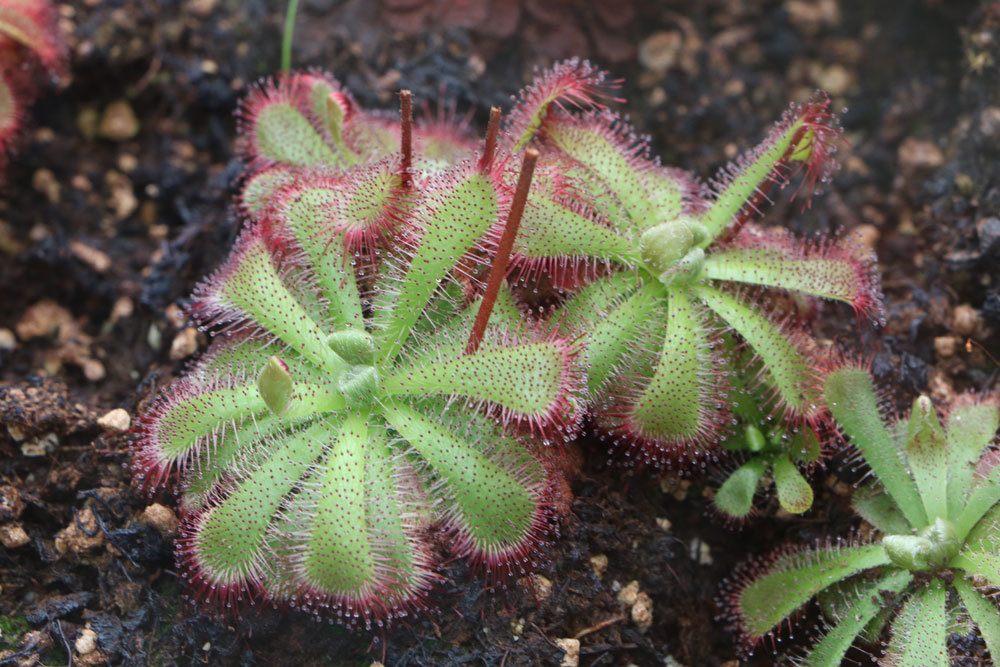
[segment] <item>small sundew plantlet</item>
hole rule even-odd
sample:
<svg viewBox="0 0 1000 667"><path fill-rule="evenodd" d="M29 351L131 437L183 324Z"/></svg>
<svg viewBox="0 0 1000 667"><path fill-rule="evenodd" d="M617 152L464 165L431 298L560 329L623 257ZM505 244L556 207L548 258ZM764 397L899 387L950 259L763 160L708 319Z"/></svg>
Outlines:
<svg viewBox="0 0 1000 667"><path fill-rule="evenodd" d="M22 128L26 110L34 98L36 88L35 79L40 69L54 76L63 69L64 51L56 22L56 14L54 6L46 0L0 0L0 167L5 162L8 151Z"/></svg>
<svg viewBox="0 0 1000 667"><path fill-rule="evenodd" d="M784 549L761 562L751 563L724 585L726 603L748 649L787 623L814 597L820 601L823 635L800 663L837 667L855 642L875 643L888 636L879 664L897 667L948 667L951 651L959 655L962 649L948 643L949 634L969 635L976 627L993 659L1000 657L1000 613L995 596L1000 580L1000 455L992 445L1000 420L998 402L962 396L951 407L943 426L927 396L918 397L908 418L889 425L882 420L870 375L862 368L848 366L830 373L823 389L829 409L874 478L855 492L853 507L878 533L870 539L845 541L809 549Z"/></svg>
<svg viewBox="0 0 1000 667"><path fill-rule="evenodd" d="M503 229L516 229L537 154L526 152L515 188L515 161L496 151L494 133L479 157L444 168L411 143L410 95L402 95L402 128L391 133L385 120L360 115L330 79L309 74L289 77L252 95L244 140L268 169L283 174L243 197L253 220L220 270L195 291L193 317L219 335L208 355L163 393L141 422L136 462L146 484L154 488L179 477L184 521L178 552L184 574L199 595L229 604L260 599L303 608L347 624L377 625L420 608L435 578L435 544L444 544L495 580L526 571L551 529L552 472L536 441L566 439L575 431L583 379L574 342L527 327L502 281L506 264ZM481 257L494 258L485 290L477 277ZM403 143L397 155L383 149L390 133Z"/></svg>
<svg viewBox="0 0 1000 667"><path fill-rule="evenodd" d="M577 60L556 66L523 91L506 128L515 151L537 144L550 168L533 189L514 251L514 267L521 275L552 274L556 285L578 287L553 317L560 330L584 333L589 365L588 380L598 422L614 441L637 447L639 460L658 465L707 464L706 449L721 442L729 427L729 362L720 352L720 335L729 330L759 357L761 381L773 395L771 407L789 421L808 423L822 411L815 370L803 352L804 335L786 321L763 291L764 287L849 303L860 315L881 318L881 296L870 253L837 241L799 242L779 230L762 229L750 223L768 201L768 193L787 185L796 171L802 171L806 203L819 181L827 181L835 163L831 159L839 132L825 96L791 108L762 142L704 187L682 170L663 167L648 155L647 145L622 118L602 107L609 85L604 74Z"/></svg>
<svg viewBox="0 0 1000 667"><path fill-rule="evenodd" d="M746 520L754 514L754 497L767 480L773 483L779 506L788 513L801 514L811 508L813 500L812 488L800 469L807 471L820 461L824 450L815 429L810 426L784 420L771 409L755 378L760 371L759 364L733 350L732 356L739 369L731 375L731 411L738 424L735 432L722 442L723 449L732 454L739 463L728 472L713 498L713 508L732 523Z"/></svg>

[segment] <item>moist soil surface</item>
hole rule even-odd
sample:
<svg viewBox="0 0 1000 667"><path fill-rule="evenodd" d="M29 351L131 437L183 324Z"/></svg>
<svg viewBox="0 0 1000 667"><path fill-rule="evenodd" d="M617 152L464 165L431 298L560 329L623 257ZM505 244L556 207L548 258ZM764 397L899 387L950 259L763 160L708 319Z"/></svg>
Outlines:
<svg viewBox="0 0 1000 667"><path fill-rule="evenodd" d="M130 483L128 436L98 419L117 407L133 417L208 344L184 316L185 299L197 281L221 261L242 224L231 206L243 166L233 153L234 109L248 85L278 69L283 3L254 0L88 0L59 6L71 61L69 73L40 96L0 194L0 521L23 528L28 539L0 552L0 664L246 665L370 664L405 665L557 665L565 653L558 640L579 637L581 665L734 665L739 651L716 603L718 584L741 562L787 542L807 542L862 529L847 509L850 486L863 474L837 455L815 476L816 506L803 517L784 516L763 499L760 516L745 526L726 526L707 509L719 472L680 479L637 468L588 435L568 449L575 466L570 504L536 577L490 591L459 562L446 562L428 613L385 629L349 631L286 608L206 609L191 603L173 562L174 497L148 498ZM806 211L788 190L763 219L803 234L855 234L878 253L888 311L884 328L856 320L848 309L826 305L811 323L820 344L869 359L891 408L904 409L920 392L944 402L958 392L989 390L996 381L1000 316L1000 89L1000 7L995 2L818 0L623 1L615 11L590 3L303 0L295 43L295 65L329 69L368 107L393 108L395 90L408 88L434 112L446 99L480 128L490 104L506 106L535 68L569 56L589 57L621 76L631 118L665 162L707 177L761 137L789 103L823 87L843 112L842 169ZM644 630L618 597L636 587L651 600L652 621ZM815 618L808 611L786 644L808 637ZM770 665L776 660L767 644L750 661ZM974 638L952 636L975 655ZM871 665L871 647L851 657Z"/></svg>

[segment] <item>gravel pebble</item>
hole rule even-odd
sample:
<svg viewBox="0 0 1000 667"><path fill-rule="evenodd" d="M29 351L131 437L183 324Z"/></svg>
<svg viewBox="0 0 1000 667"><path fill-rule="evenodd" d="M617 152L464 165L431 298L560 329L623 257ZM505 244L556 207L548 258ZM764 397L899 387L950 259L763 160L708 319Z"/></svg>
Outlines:
<svg viewBox="0 0 1000 667"><path fill-rule="evenodd" d="M97 424L104 430L118 432L124 432L128 430L131 424L130 414L122 408L117 408L108 412L97 420Z"/></svg>
<svg viewBox="0 0 1000 667"><path fill-rule="evenodd" d="M0 526L0 543L7 549L15 549L26 545L30 542L30 538L24 529L20 524L12 523Z"/></svg>
<svg viewBox="0 0 1000 667"><path fill-rule="evenodd" d="M176 533L179 525L179 521L173 510L159 503L155 503L146 507L141 515L140 520L156 529L162 534L168 536Z"/></svg>
<svg viewBox="0 0 1000 667"><path fill-rule="evenodd" d="M564 655L560 663L560 667L579 667L580 648L581 644L579 639L571 638L559 638L555 640L555 644L564 651Z"/></svg>

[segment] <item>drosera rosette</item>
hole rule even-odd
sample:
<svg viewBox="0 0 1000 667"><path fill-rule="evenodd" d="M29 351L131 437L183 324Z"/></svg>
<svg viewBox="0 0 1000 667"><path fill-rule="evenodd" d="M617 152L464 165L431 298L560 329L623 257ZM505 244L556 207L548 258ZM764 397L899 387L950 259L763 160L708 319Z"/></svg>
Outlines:
<svg viewBox="0 0 1000 667"><path fill-rule="evenodd" d="M759 562L751 562L724 585L724 602L748 652L798 617L814 597L820 602L820 638L799 661L801 665L840 666L852 644L881 644L879 664L897 667L945 667L961 656L969 644L949 642L949 634L969 635L977 630L991 656L1000 656L1000 613L995 596L1000 584L1000 458L993 443L1000 420L1000 406L994 398L960 397L950 407L943 424L927 396L917 397L909 417L889 424L882 419L873 382L865 368L848 365L829 374L823 391L833 416L871 473L870 480L853 494L852 507L875 531L870 537L817 545L811 548L786 548Z"/></svg>
<svg viewBox="0 0 1000 667"><path fill-rule="evenodd" d="M599 427L639 462L686 469L694 462L704 467L715 455L712 450L728 432L732 362L719 352L721 336L727 332L750 347L761 364L760 380L772 395L771 409L799 423L809 422L822 410L815 371L803 349L803 336L773 299L773 290L849 303L861 317L882 319L881 293L871 254L843 240L800 241L780 231L753 225L771 194L791 183L796 172L802 172L803 204L808 205L815 186L828 180L836 164L832 159L840 132L828 99L820 94L807 103L792 105L759 145L742 156L704 188L687 172L661 166L625 119L604 107L614 97L606 75L574 59L553 67L522 93L506 129L515 151L537 144L548 161L559 165L556 184L534 190L513 252L520 267L564 270L569 275L589 274L587 283L567 298L552 320L562 329L585 334L590 393L603 398L594 405Z"/></svg>
<svg viewBox="0 0 1000 667"><path fill-rule="evenodd" d="M442 542L497 583L531 568L553 527L552 504L556 474L539 453L536 433L549 439L568 438L575 429L583 384L576 343L526 325L502 282L507 259L497 252L496 229L516 229L537 155L526 153L516 189L509 187L512 162L488 144L481 158L406 184L367 164L346 168L339 179L294 182L274 189L256 221L243 232L225 265L195 291L193 316L217 336L211 352L163 394L140 422L135 466L153 489L179 477L184 522L177 550L184 575L199 596L232 604L262 600L302 608L349 625L379 625L421 608L436 577L434 543ZM395 218L391 249L373 255L376 270L366 283L358 280L354 245L361 220L380 220L386 211ZM464 259L490 255L495 265L482 297L467 303L456 271ZM368 193L371 215L356 217L360 193ZM412 152L404 131L401 164Z"/></svg>
<svg viewBox="0 0 1000 667"><path fill-rule="evenodd" d="M761 395L761 385L756 379L762 368L746 350L742 354L730 347L732 357L740 367L730 375L730 409L735 425L732 433L722 441L722 448L728 455L721 463L721 482L712 497L712 508L731 525L738 526L760 513L754 500L772 488L779 508L790 514L802 514L812 508L814 493L808 478L822 462L830 448L824 444L825 424L802 423L784 418L783 413L774 411L769 404L769 397Z"/></svg>
<svg viewBox="0 0 1000 667"><path fill-rule="evenodd" d="M43 73L55 78L65 69L65 49L58 26L55 6L46 0L0 0L0 167L4 164L14 141L23 128L28 106L32 103L37 93L36 79Z"/></svg>
<svg viewBox="0 0 1000 667"><path fill-rule="evenodd" d="M244 211L252 217L260 212L275 189L294 182L314 170L324 173L397 159L408 178L426 178L472 157L477 147L467 121L449 110L423 114L413 121L410 94L405 90L401 95L404 122L385 112L365 110L330 74L309 71L288 73L260 82L240 104L237 147L249 166L240 202ZM397 148L401 145L410 147L410 153L400 155Z"/></svg>

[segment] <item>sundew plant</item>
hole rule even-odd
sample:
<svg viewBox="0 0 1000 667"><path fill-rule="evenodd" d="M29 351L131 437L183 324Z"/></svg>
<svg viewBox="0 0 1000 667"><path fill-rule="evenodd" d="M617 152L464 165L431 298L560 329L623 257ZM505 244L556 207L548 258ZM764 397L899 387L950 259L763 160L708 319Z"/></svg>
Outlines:
<svg viewBox="0 0 1000 667"><path fill-rule="evenodd" d="M514 151L536 146L554 169L534 187L514 250L514 269L522 279L548 274L556 285L574 289L552 319L561 331L577 331L585 341L590 389L599 426L617 443L625 444L640 462L686 468L712 459L707 455L730 431L732 357L724 354L720 337L727 332L753 352L761 367L757 380L767 389L767 402L790 423L810 423L822 413L819 372L807 355L809 341L776 305L767 289L849 303L860 316L881 318L881 294L870 254L840 240L799 241L782 231L753 225L772 195L803 172L799 195L807 203L817 185L829 179L839 129L824 96L791 107L761 142L703 187L687 172L661 166L623 118L602 106L614 84L588 64L573 60L558 65L523 90L505 128Z"/></svg>
<svg viewBox="0 0 1000 667"><path fill-rule="evenodd" d="M870 480L854 494L853 509L878 532L871 538L842 540L809 548L787 547L760 562L752 562L729 581L726 603L748 650L792 620L815 597L821 604L820 638L800 661L804 665L840 666L852 645L880 646L880 664L896 667L946 667L967 652L968 643L949 643L949 634L968 635L977 630L993 659L1000 655L1000 611L995 600L1000 581L1000 459L993 443L1000 420L1000 408L995 400L961 396L948 411L944 425L927 396L918 397L908 418L887 424L880 415L875 389L866 370L850 365L829 374L825 386L826 400L836 420L871 473Z"/></svg>
<svg viewBox="0 0 1000 667"><path fill-rule="evenodd" d="M245 108L242 143L254 169L242 201L252 218L223 267L194 291L192 315L217 338L210 352L162 394L142 421L136 460L147 485L154 488L179 479L184 522L177 553L185 576L200 596L231 603L260 600L299 607L348 624L378 625L421 607L435 579L440 542L495 582L527 570L550 533L554 473L539 445L569 437L575 428L583 383L575 342L525 325L503 281L511 235L523 210L537 154L525 153L519 176L511 156L497 152L496 123L472 159L443 159L434 140L425 142L411 119L409 94L402 94L402 120L393 131L384 117L360 111L329 77L310 74L280 80L253 93Z"/></svg>

